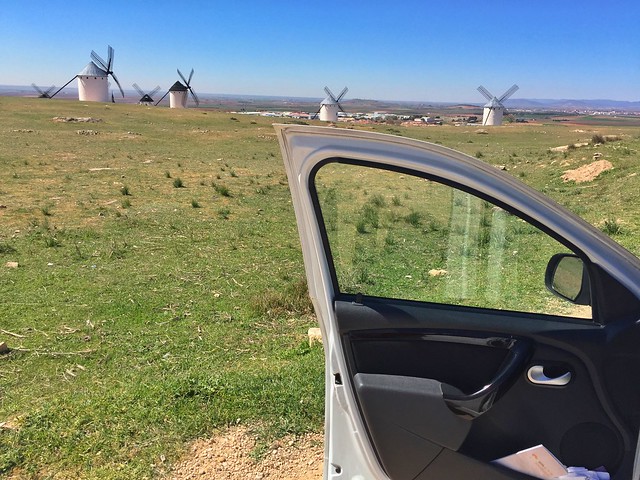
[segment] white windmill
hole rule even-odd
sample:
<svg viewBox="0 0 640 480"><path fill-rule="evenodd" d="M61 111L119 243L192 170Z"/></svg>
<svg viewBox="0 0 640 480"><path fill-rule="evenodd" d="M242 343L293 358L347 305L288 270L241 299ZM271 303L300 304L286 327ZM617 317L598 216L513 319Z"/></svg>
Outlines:
<svg viewBox="0 0 640 480"><path fill-rule="evenodd" d="M197 107L199 104L199 99L190 85L194 72L193 68L191 71L188 80L183 76L179 69L177 71L180 77L184 81L184 85L180 81L176 81L155 105L157 105L165 98L167 94L170 94L170 108L186 108L187 104L188 93L190 93Z"/></svg>
<svg viewBox="0 0 640 480"><path fill-rule="evenodd" d="M124 99L124 93L120 84L113 71L113 63L114 51L112 47L108 45L108 57L106 62L92 50L91 57L93 61L89 62L85 68L51 96L52 98L76 78L78 79L78 93L80 101L88 101L109 102L109 87L108 76L110 75L116 83Z"/></svg>
<svg viewBox="0 0 640 480"><path fill-rule="evenodd" d="M316 113L313 118L317 118L319 113L321 121L332 122L337 122L339 110L344 112L339 102L347 92L349 88L345 87L337 97L325 85L324 89L327 95L327 97L321 102L319 110Z"/></svg>
<svg viewBox="0 0 640 480"><path fill-rule="evenodd" d="M503 102L520 88L514 84L511 88L506 91L502 96L498 98L492 95L487 89L482 86L478 86L478 91L489 101L484 107L482 125L497 126L501 125L505 109Z"/></svg>

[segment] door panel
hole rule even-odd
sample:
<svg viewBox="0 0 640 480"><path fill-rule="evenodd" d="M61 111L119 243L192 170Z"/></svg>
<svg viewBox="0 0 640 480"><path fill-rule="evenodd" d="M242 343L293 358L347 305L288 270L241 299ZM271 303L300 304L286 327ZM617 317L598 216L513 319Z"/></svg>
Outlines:
<svg viewBox="0 0 640 480"><path fill-rule="evenodd" d="M345 300L336 302L338 324L347 327L341 329L352 381L376 451L389 476L394 479L413 478L446 449L480 461L487 462L542 443L566 464L594 468L605 466L609 472L619 471L625 455L630 456L630 438L607 397L601 398L592 385L601 383L592 358L587 358L588 366L579 350L592 351L606 350L606 336L600 326L560 323L563 328L556 332L548 326L553 321L540 322L540 331L523 329L522 325L535 326L535 320L502 313L489 325L478 315L474 327L488 325L480 330L472 330L461 314L458 325L468 325L464 330L452 328L446 318L440 318L441 309L419 304L360 297L357 302ZM526 357L517 370L503 382L486 412L474 417L447 404L442 391L470 394L481 389L499 375L508 354L507 345L515 336L503 336L518 325L520 341L526 343ZM535 385L527 377L527 370L536 365L543 366L548 377L570 373L572 377L566 386ZM367 324L367 329L350 330L349 326ZM406 460L412 451L417 451L414 461ZM441 432L450 432L455 438L443 438ZM398 328L390 329L389 324L396 324ZM470 319L474 313L465 312Z"/></svg>

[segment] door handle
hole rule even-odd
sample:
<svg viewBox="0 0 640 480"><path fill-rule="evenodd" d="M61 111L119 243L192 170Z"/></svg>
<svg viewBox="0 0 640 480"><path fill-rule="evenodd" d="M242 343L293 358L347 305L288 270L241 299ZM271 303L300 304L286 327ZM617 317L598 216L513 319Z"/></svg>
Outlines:
<svg viewBox="0 0 640 480"><path fill-rule="evenodd" d="M540 365L536 365L531 367L527 372L527 377L530 382L537 385L554 386L565 386L571 381L572 375L570 371L567 372L557 377L552 378L545 375L544 372L544 367Z"/></svg>

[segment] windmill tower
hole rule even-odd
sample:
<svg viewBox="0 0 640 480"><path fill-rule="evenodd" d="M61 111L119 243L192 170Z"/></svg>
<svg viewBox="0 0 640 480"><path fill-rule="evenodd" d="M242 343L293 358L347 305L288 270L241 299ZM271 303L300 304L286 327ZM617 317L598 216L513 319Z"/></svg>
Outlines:
<svg viewBox="0 0 640 480"><path fill-rule="evenodd" d="M152 97L160 90L160 86L156 86L150 93L146 93L135 83L132 85L141 97L137 104L150 106L155 102Z"/></svg>
<svg viewBox="0 0 640 480"><path fill-rule="evenodd" d="M489 101L484 107L482 125L497 126L501 125L505 109L503 102L520 88L514 84L511 88L506 91L502 96L498 98L492 95L487 89L482 86L478 86L478 91Z"/></svg>
<svg viewBox="0 0 640 480"><path fill-rule="evenodd" d="M113 63L114 51L112 47L108 45L108 57L106 62L92 50L91 57L93 61L89 62L84 69L70 80L50 97L54 97L72 81L77 78L78 82L78 93L80 101L86 101L109 102L109 91L108 76L110 75L116 83L124 99L124 93L113 71Z"/></svg>
<svg viewBox="0 0 640 480"><path fill-rule="evenodd" d="M177 71L184 84L177 80L156 104L157 106L169 93L170 97L170 108L187 108L187 103L188 95L190 92L196 106L199 106L199 100L191 86L191 82L194 72L193 68L191 71L188 80L183 76L179 69Z"/></svg>
<svg viewBox="0 0 640 480"><path fill-rule="evenodd" d="M337 122L339 110L344 112L339 102L347 92L349 88L345 87L337 97L333 94L329 88L325 86L324 89L327 95L327 97L321 102L319 110L316 113L313 118L317 118L319 112L321 121L332 122Z"/></svg>
<svg viewBox="0 0 640 480"><path fill-rule="evenodd" d="M45 90L39 88L36 84L32 83L31 86L39 93L38 98L50 98L52 97L51 93L55 88L55 86L52 86Z"/></svg>

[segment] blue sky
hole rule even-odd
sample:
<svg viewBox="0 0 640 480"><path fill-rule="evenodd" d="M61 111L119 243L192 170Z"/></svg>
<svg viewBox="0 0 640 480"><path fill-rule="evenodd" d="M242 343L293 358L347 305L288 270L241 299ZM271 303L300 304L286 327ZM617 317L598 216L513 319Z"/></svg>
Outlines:
<svg viewBox="0 0 640 480"><path fill-rule="evenodd" d="M0 85L63 85L89 62L91 49L104 58L109 44L115 48L115 73L126 90L134 81L147 91L159 84L165 90L178 79L176 67L186 75L194 67L193 87L197 93L253 94L322 97L325 84L337 94L346 84L350 89L345 98L467 102L483 103L484 99L475 89L481 84L498 96L516 82L520 87L514 98L548 98L640 100L640 1L544 0L500 1L496 0L316 1L299 0L173 1L138 2L134 0L44 2L37 0L22 3L0 0Z"/></svg>

